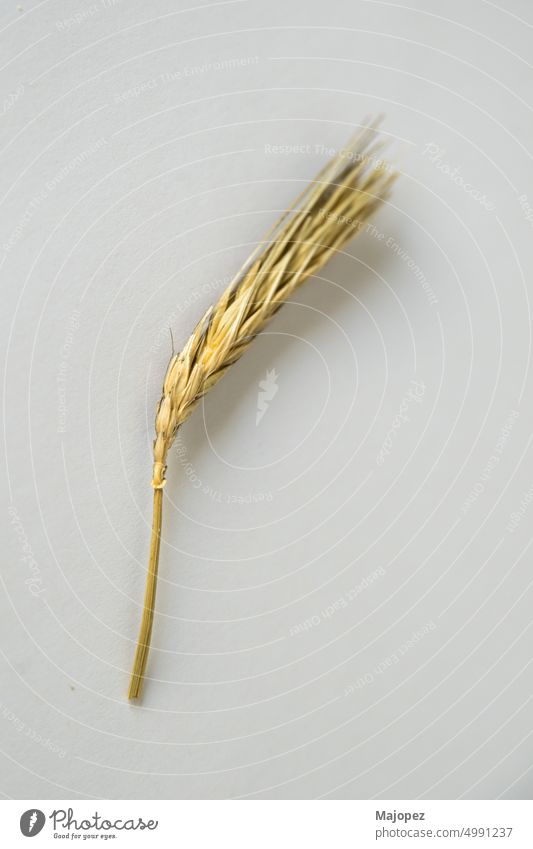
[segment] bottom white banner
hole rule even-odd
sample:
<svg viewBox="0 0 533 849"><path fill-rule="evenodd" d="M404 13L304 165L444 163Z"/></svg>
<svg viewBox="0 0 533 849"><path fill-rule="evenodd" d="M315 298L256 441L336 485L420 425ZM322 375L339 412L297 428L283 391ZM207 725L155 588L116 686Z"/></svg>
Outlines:
<svg viewBox="0 0 533 849"><path fill-rule="evenodd" d="M289 847L350 849L369 846L450 847L456 846L517 847L533 847L533 825L532 804L528 801L404 801L400 800L300 801L103 800L91 801L10 800L0 802L2 846L27 845L28 838L36 838L36 846L71 841L81 844L108 842L122 846L145 846L228 847L235 849L274 849Z"/></svg>

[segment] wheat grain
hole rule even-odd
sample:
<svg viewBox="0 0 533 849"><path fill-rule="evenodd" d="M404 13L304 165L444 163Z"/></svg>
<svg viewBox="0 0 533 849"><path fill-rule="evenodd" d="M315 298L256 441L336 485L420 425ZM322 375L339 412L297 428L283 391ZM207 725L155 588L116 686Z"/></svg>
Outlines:
<svg viewBox="0 0 533 849"><path fill-rule="evenodd" d="M206 393L242 355L252 341L295 289L326 263L329 258L360 230L363 223L387 195L395 176L375 156L382 145L375 141L376 123L364 128L343 151L333 158L276 223L235 277L216 304L209 308L197 325L181 352L172 356L164 379L162 396L156 411L153 474L154 506L149 565L142 619L128 697L133 700L141 694L151 637L154 611L162 517L162 492L165 482L168 452L180 427Z"/></svg>

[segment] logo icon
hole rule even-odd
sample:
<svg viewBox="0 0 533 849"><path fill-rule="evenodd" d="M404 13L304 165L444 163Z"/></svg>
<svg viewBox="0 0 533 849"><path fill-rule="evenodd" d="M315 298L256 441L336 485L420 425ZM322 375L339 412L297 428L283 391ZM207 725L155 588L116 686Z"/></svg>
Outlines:
<svg viewBox="0 0 533 849"><path fill-rule="evenodd" d="M265 414L268 408L270 403L278 391L278 385L277 383L278 375L274 368L271 370L267 370L265 378L259 382L259 389L257 402L256 425L257 426Z"/></svg>
<svg viewBox="0 0 533 849"><path fill-rule="evenodd" d="M27 837L32 837L40 833L45 824L46 818L43 812L37 809L29 809L23 813L20 819L20 829L23 835Z"/></svg>

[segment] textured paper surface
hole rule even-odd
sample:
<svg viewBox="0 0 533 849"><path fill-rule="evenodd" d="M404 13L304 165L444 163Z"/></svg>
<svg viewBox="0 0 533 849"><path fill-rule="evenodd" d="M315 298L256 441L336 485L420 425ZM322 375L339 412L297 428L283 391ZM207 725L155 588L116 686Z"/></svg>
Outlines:
<svg viewBox="0 0 533 849"><path fill-rule="evenodd" d="M483 3L318 2L179 4L37 2L3 7L1 258L4 425L2 529L1 792L12 798L254 798L487 797L531 798L531 788L531 468L530 285L532 266L530 7L515 0L502 9ZM149 683L141 708L124 700L141 610L149 539L152 423L171 338L178 347L265 230L367 114L382 110L394 157L403 173L391 203L366 231L298 294L186 425L171 455Z"/></svg>

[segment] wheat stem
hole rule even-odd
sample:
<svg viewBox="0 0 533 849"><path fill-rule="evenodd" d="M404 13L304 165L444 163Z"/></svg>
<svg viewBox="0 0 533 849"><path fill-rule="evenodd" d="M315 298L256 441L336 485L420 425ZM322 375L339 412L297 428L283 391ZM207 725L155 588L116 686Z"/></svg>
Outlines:
<svg viewBox="0 0 533 849"><path fill-rule="evenodd" d="M157 583L162 520L163 487L154 488L153 509L153 515L148 572L145 592L143 612L129 689L128 698L133 699L139 698L142 692L145 671L150 645L153 622Z"/></svg>

